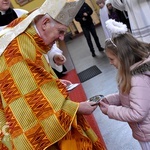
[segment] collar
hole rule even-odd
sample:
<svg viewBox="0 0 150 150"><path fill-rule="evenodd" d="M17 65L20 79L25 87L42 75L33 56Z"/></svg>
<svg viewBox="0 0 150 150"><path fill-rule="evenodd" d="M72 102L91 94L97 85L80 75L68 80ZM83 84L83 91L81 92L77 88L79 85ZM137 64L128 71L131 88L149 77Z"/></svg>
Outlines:
<svg viewBox="0 0 150 150"><path fill-rule="evenodd" d="M18 18L18 17L15 11L11 8L10 8L6 11L0 11L1 15L0 16L0 26L6 26L7 25L17 18Z"/></svg>
<svg viewBox="0 0 150 150"><path fill-rule="evenodd" d="M39 32L33 20L32 24L38 35L41 37Z"/></svg>
<svg viewBox="0 0 150 150"><path fill-rule="evenodd" d="M34 24L33 22L27 29L25 32L33 38L35 42L38 46L39 47L41 52L45 54L49 51L51 47L46 45L45 44L43 40L40 36L38 31L35 25Z"/></svg>
<svg viewBox="0 0 150 150"><path fill-rule="evenodd" d="M149 57L143 60L136 63L130 67L131 73L132 75L143 74L148 71L150 71L150 55Z"/></svg>
<svg viewBox="0 0 150 150"><path fill-rule="evenodd" d="M130 68L131 71L136 68L137 68L141 65L145 63L150 62L150 53L147 59L146 57L145 59L138 62L132 65Z"/></svg>
<svg viewBox="0 0 150 150"><path fill-rule="evenodd" d="M5 11L1 11L0 9L0 14L3 15L7 12Z"/></svg>

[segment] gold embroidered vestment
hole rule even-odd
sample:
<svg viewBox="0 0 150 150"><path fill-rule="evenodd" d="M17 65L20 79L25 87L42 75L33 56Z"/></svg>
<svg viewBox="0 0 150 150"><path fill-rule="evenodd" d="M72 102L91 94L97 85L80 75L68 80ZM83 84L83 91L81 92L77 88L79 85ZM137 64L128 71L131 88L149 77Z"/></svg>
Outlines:
<svg viewBox="0 0 150 150"><path fill-rule="evenodd" d="M5 150L43 150L47 148L54 149L50 147L56 144L60 149L67 149L68 145L69 146L68 150L70 150L70 141L72 144L77 143L78 147L74 147L74 149L83 150L103 150L104 148L100 143L98 138L88 124L82 115L76 115L79 104L70 100L66 91L65 87L56 76L44 57L43 53L47 53L49 49L43 42L41 38L37 34L33 26L30 26L25 32L21 34L16 38L8 45L6 49L0 57L0 90L1 94L0 107L0 115L1 131L4 126L9 126L9 131L1 132L0 137L0 149Z"/></svg>

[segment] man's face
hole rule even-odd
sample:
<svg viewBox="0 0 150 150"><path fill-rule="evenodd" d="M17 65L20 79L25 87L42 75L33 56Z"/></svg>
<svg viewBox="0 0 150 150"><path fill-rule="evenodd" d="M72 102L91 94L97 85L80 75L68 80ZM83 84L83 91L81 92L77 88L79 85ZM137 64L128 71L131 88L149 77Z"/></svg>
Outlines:
<svg viewBox="0 0 150 150"><path fill-rule="evenodd" d="M0 0L0 10L3 11L7 11L9 9L10 5L10 0Z"/></svg>
<svg viewBox="0 0 150 150"><path fill-rule="evenodd" d="M42 37L46 45L52 46L57 40L64 40L64 36L66 31L67 31L67 26L66 26L55 21L48 20L45 25L44 28L44 30L42 30L43 34L42 32L43 37Z"/></svg>

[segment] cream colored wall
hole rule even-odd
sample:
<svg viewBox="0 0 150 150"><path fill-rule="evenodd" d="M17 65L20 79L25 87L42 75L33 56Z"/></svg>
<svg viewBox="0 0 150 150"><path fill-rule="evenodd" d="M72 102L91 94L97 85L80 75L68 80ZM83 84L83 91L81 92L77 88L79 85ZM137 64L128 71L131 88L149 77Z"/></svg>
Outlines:
<svg viewBox="0 0 150 150"><path fill-rule="evenodd" d="M45 0L34 0L22 6L21 6L18 4L17 4L15 0L11 0L11 1L13 8L19 8L24 9L28 11L31 11L37 8L42 5Z"/></svg>

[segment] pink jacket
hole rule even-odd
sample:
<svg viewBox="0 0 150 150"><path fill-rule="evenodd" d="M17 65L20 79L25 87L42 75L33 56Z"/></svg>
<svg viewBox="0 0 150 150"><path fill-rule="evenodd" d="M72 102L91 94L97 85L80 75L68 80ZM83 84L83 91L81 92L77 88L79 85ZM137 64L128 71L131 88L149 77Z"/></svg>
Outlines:
<svg viewBox="0 0 150 150"><path fill-rule="evenodd" d="M131 80L131 89L129 95L125 95L120 93L106 96L107 99L110 105L108 109L108 110L107 114L109 118L118 120L123 121L128 123L132 130L134 138L140 141L146 141L150 142L150 57L143 62L142 62L134 64L131 68L133 76Z"/></svg>

